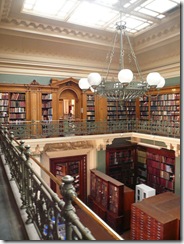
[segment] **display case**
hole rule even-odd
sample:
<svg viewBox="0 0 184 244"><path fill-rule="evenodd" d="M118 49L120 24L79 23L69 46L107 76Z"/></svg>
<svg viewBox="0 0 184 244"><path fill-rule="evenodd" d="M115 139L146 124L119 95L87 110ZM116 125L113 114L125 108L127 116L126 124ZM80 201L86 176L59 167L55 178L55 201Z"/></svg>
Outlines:
<svg viewBox="0 0 184 244"><path fill-rule="evenodd" d="M105 221L113 228L120 233L123 229L123 224L124 202L124 184L95 169L94 169L90 171L90 183L91 181L90 190L90 194L88 198L89 202L89 205L94 212Z"/></svg>

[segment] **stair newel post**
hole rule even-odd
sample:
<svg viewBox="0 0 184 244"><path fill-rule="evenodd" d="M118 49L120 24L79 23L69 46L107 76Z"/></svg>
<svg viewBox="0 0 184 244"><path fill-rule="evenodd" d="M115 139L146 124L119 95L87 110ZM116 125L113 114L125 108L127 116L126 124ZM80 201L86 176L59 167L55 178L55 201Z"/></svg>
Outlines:
<svg viewBox="0 0 184 244"><path fill-rule="evenodd" d="M63 197L63 199L65 203L64 210L65 220L66 236L66 240L72 240L72 224L70 220L71 218L68 216L72 216L74 213L74 208L72 204L72 200L73 196L76 196L75 187L74 189L73 183L74 179L72 176L68 175L67 175L62 178L62 182L60 186L61 193Z"/></svg>

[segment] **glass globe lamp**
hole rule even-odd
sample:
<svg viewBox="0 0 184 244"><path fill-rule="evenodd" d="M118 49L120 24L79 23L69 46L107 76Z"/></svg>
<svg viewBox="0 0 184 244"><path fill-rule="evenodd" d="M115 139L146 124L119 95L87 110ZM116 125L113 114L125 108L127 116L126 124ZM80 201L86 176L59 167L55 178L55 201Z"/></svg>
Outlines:
<svg viewBox="0 0 184 244"><path fill-rule="evenodd" d="M118 79L122 84L126 84L128 85L133 79L133 74L131 70L129 69L122 69L118 74Z"/></svg>

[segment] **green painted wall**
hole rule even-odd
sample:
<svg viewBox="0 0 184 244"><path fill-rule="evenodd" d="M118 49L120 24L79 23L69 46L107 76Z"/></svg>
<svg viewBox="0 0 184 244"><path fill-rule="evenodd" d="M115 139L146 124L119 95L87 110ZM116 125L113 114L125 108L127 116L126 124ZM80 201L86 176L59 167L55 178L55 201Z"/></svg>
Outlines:
<svg viewBox="0 0 184 244"><path fill-rule="evenodd" d="M181 180L180 175L181 177L180 168L180 157L176 157L175 160L175 192L177 195L181 195Z"/></svg>
<svg viewBox="0 0 184 244"><path fill-rule="evenodd" d="M7 83L24 84L29 84L34 80L36 80L39 84L44 85L49 85L50 83L51 78L54 78L52 77L36 76L32 76L18 75L2 74L0 74L0 83ZM56 78L59 79L63 79L61 78Z"/></svg>
<svg viewBox="0 0 184 244"><path fill-rule="evenodd" d="M97 170L102 171L100 172L106 173L106 151L104 150L99 150L101 151L97 151Z"/></svg>
<svg viewBox="0 0 184 244"><path fill-rule="evenodd" d="M50 83L50 79L54 77L40 76L34 76L18 75L4 74L0 74L0 83L7 83L24 84L28 84L35 80L41 84L42 85L48 85ZM180 77L174 77L176 78L172 78L166 79L166 83L165 86L180 85ZM61 78L56 78L61 80L65 78L59 77Z"/></svg>

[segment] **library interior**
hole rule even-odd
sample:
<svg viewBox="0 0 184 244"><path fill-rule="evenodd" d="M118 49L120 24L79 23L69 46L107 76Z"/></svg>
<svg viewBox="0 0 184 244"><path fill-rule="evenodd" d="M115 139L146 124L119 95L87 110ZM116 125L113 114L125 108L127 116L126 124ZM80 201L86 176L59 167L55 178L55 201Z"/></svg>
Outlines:
<svg viewBox="0 0 184 244"><path fill-rule="evenodd" d="M180 91L181 29L182 3L178 0L165 0L165 4L161 4L159 0L113 0L109 1L97 0L15 0L0 0L0 128L0 179L1 187L0 207L5 210L0 212L0 239L12 241L33 240L95 240L100 241L129 240L182 240L182 227L181 209L182 190L181 177L182 171L180 153L180 130L181 112Z"/></svg>

